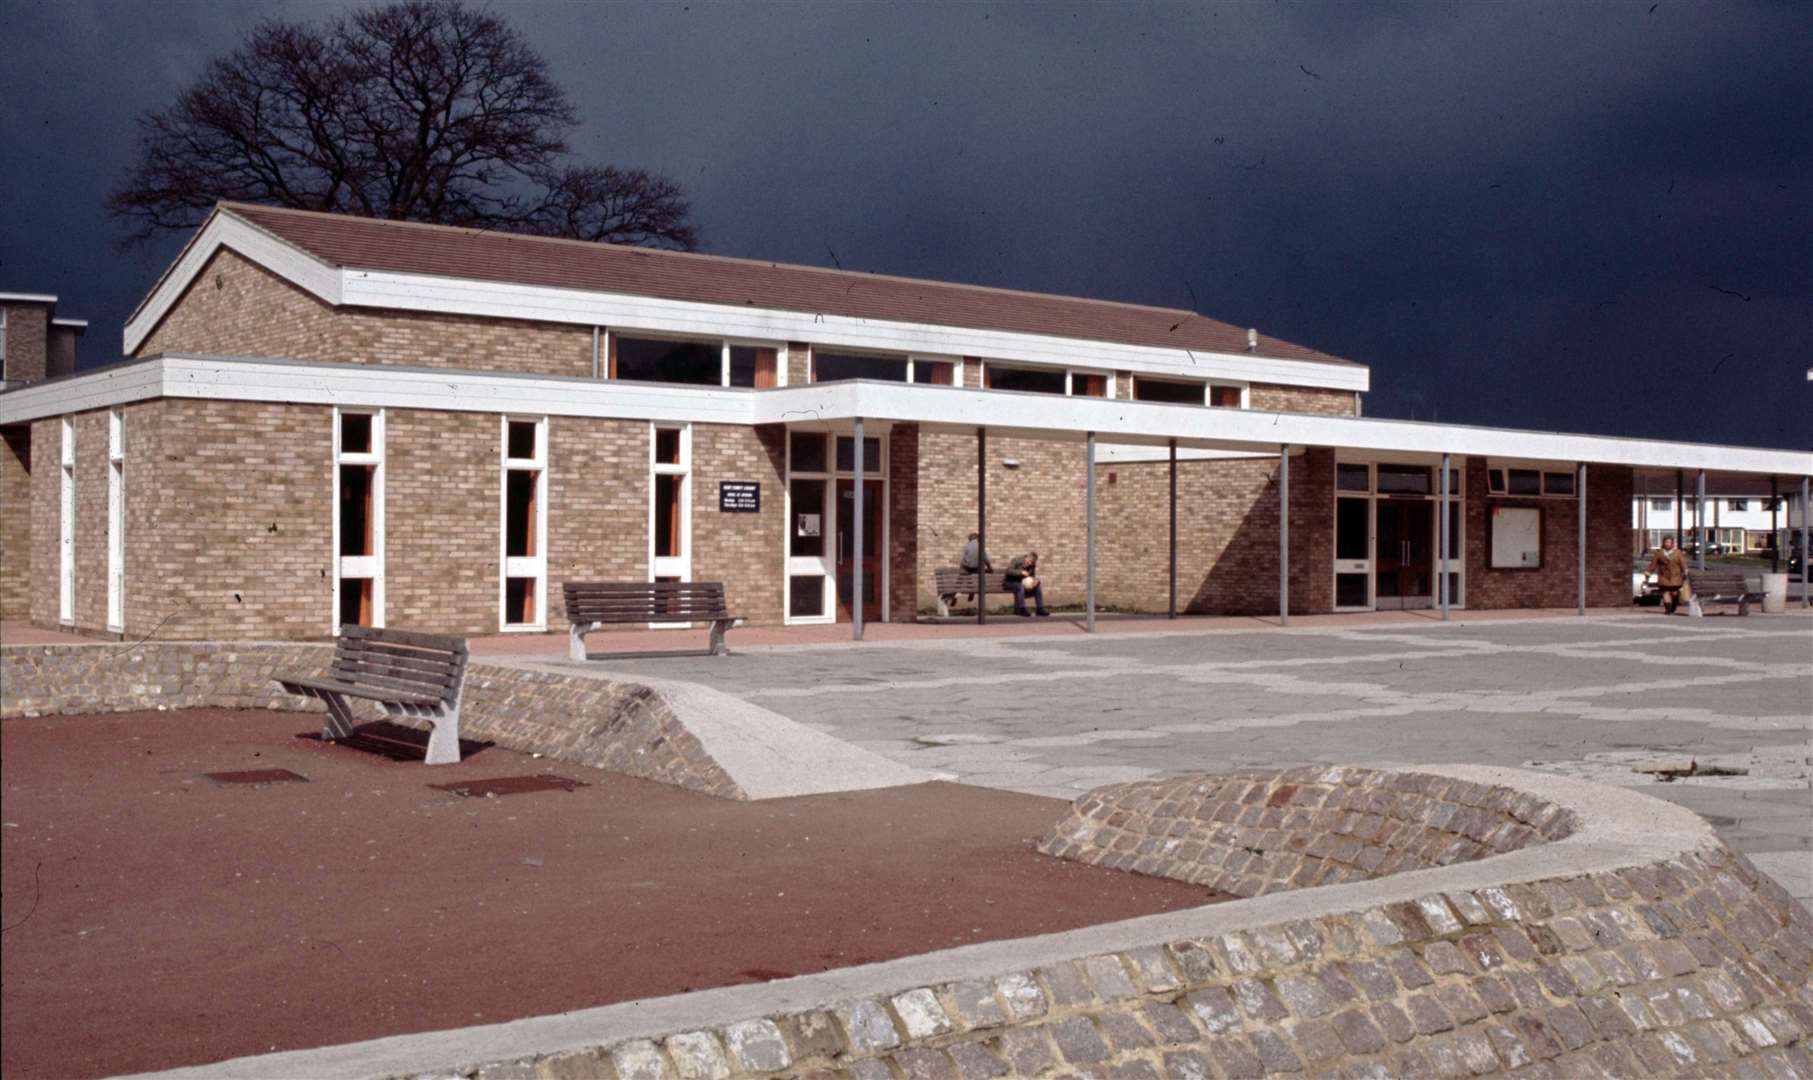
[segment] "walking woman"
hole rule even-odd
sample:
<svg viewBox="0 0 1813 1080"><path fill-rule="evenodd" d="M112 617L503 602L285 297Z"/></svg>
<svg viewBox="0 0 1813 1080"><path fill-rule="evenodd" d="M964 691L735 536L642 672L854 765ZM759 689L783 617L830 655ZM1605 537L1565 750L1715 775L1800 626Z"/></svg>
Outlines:
<svg viewBox="0 0 1813 1080"><path fill-rule="evenodd" d="M1655 576L1657 585L1663 600L1665 612L1671 615L1675 612L1686 586L1687 567L1684 555L1677 547L1673 535L1663 536L1661 547L1655 551L1648 568L1648 573Z"/></svg>

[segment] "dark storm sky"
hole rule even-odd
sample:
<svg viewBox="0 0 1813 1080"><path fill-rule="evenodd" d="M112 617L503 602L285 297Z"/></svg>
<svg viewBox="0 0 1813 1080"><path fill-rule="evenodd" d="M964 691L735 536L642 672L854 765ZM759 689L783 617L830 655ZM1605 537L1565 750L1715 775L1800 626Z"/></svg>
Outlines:
<svg viewBox="0 0 1813 1080"><path fill-rule="evenodd" d="M585 118L572 143L582 156L669 172L687 185L711 252L851 268L1184 307L1372 365L1371 415L1793 447L1813 444L1813 227L1812 9L1803 4L1662 3L1096 7L497 4L548 58ZM122 257L101 202L129 159L138 112L164 103L262 17L317 18L340 4L0 0L11 43L0 55L0 290L57 292L63 315L91 318L84 364L117 357L121 322L182 241Z"/></svg>

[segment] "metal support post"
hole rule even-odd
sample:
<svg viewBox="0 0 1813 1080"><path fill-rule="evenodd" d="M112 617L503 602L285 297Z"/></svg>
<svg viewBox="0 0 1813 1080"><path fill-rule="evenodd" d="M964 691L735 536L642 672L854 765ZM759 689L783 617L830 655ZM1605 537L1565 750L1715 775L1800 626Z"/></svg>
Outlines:
<svg viewBox="0 0 1813 1080"><path fill-rule="evenodd" d="M1290 560L1289 535L1289 444L1281 445L1278 487L1279 511L1279 614L1281 626L1288 626L1289 614L1289 580Z"/></svg>
<svg viewBox="0 0 1813 1080"><path fill-rule="evenodd" d="M1178 544L1177 489L1177 442L1172 438L1169 442L1169 585L1168 618L1176 619L1177 614L1177 560Z"/></svg>
<svg viewBox="0 0 1813 1080"><path fill-rule="evenodd" d="M1771 476L1771 503L1770 508L1771 524L1770 537L1771 559L1771 573L1781 573L1781 560L1780 555L1783 537L1779 519L1779 509L1781 501L1778 477Z"/></svg>
<svg viewBox="0 0 1813 1080"><path fill-rule="evenodd" d="M1583 462L1578 465L1576 484L1578 509L1577 540L1577 600L1578 614L1584 616L1586 612L1587 584L1587 464Z"/></svg>
<svg viewBox="0 0 1813 1080"><path fill-rule="evenodd" d="M1096 627L1096 488L1095 465L1096 434L1092 431L1086 434L1086 630L1093 633Z"/></svg>
<svg viewBox="0 0 1813 1080"><path fill-rule="evenodd" d="M864 425L861 416L853 419L853 483L852 540L852 596L851 600L853 641L862 641L864 632L864 614L865 586L863 568L865 509L864 498L865 494L864 479L865 468Z"/></svg>
<svg viewBox="0 0 1813 1080"><path fill-rule="evenodd" d="M1801 483L1800 500L1801 522L1801 543L1800 547L1802 574L1802 607L1813 606L1813 585L1808 584L1813 573L1813 550L1809 550L1809 480L1804 476Z"/></svg>
<svg viewBox="0 0 1813 1080"><path fill-rule="evenodd" d="M1684 549L1684 522L1685 500L1684 471L1677 469L1677 476L1675 505L1676 509L1675 535L1677 550Z"/></svg>
<svg viewBox="0 0 1813 1080"><path fill-rule="evenodd" d="M977 507L978 574L976 599L977 609L977 621L979 625L986 623L986 578L988 562L986 528L986 485L987 481L986 428L977 427L978 498Z"/></svg>
<svg viewBox="0 0 1813 1080"><path fill-rule="evenodd" d="M1698 471L1696 479L1695 509L1696 545L1695 568L1704 571L1708 540L1705 508L1706 492L1706 475L1703 469Z"/></svg>
<svg viewBox="0 0 1813 1080"><path fill-rule="evenodd" d="M1436 563L1437 591L1442 621L1449 621L1450 598L1448 585L1449 577L1447 566L1451 541L1450 532L1450 455L1445 453L1441 456L1440 467L1438 546Z"/></svg>

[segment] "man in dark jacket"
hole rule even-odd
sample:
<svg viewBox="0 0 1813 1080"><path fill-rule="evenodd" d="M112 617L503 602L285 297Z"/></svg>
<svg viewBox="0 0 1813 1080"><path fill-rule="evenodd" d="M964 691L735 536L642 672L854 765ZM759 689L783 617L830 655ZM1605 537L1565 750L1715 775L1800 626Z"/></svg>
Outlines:
<svg viewBox="0 0 1813 1080"><path fill-rule="evenodd" d="M1005 573L1005 581L1014 594L1015 602L1014 614L1024 617L1031 615L1026 606L1027 595L1033 596L1037 616L1045 617L1050 615L1043 598L1042 583L1037 576L1038 553L1033 551L1011 560Z"/></svg>

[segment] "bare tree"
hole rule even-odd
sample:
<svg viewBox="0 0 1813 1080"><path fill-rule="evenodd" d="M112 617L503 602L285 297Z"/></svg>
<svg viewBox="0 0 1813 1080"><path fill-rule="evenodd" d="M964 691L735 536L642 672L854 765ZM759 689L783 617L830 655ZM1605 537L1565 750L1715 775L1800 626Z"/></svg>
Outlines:
<svg viewBox="0 0 1813 1080"><path fill-rule="evenodd" d="M259 27L230 55L214 60L173 105L142 115L137 160L107 206L127 227L126 245L198 224L219 199L280 206L644 245L693 248L698 238L684 193L673 180L640 170L571 163L564 135L578 120L566 94L549 78L544 60L501 18L455 0L404 0L315 26L274 20Z"/></svg>

